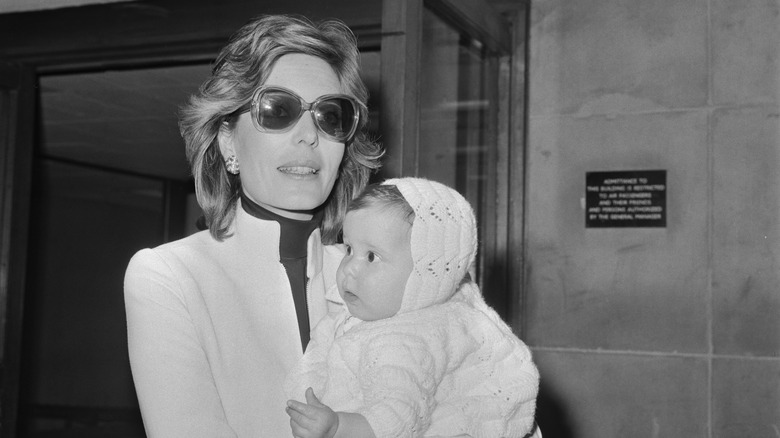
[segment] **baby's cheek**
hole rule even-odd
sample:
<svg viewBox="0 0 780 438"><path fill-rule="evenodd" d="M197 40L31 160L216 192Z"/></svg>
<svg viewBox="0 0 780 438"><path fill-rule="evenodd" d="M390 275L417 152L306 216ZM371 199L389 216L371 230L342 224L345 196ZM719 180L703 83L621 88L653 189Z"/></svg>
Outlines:
<svg viewBox="0 0 780 438"><path fill-rule="evenodd" d="M339 292L343 292L343 290L344 276L340 265L336 273L336 284L338 288Z"/></svg>

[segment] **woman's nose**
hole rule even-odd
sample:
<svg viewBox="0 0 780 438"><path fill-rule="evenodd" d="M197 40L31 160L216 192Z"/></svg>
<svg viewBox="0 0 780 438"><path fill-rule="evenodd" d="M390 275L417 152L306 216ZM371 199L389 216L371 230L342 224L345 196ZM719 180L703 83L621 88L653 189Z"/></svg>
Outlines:
<svg viewBox="0 0 780 438"><path fill-rule="evenodd" d="M294 128L297 143L301 143L316 148L319 140L318 129L313 118L313 114L309 111L305 111L297 122Z"/></svg>

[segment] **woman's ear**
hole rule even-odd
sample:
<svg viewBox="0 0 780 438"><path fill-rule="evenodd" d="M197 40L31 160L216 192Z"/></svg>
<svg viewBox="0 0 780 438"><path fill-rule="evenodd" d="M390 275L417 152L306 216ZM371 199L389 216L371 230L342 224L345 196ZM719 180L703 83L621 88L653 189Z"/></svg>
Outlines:
<svg viewBox="0 0 780 438"><path fill-rule="evenodd" d="M233 129L227 121L221 122L219 131L217 137L218 143L223 159L236 155L233 140Z"/></svg>

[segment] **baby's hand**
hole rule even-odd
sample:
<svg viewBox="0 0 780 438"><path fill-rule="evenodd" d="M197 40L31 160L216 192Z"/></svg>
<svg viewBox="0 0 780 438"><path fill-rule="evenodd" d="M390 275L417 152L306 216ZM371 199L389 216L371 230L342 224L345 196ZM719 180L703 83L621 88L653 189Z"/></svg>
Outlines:
<svg viewBox="0 0 780 438"><path fill-rule="evenodd" d="M288 400L286 411L290 418L290 422L294 438L333 438L338 428L339 422L338 415L331 409L319 401L311 388L307 388L305 395L307 403L303 403L292 400Z"/></svg>

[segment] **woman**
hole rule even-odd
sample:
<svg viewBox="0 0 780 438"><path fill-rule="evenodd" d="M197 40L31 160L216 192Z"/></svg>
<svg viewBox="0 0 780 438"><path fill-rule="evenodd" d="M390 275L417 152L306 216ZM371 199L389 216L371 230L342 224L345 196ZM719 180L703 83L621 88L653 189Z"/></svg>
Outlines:
<svg viewBox="0 0 780 438"><path fill-rule="evenodd" d="M366 185L371 171L379 167L380 148L363 133L367 123L367 91L359 76L359 60L355 37L343 23L331 21L316 25L304 19L287 16L263 16L239 29L217 58L212 74L184 109L180 123L194 177L198 201L203 210L209 230L153 249L140 250L129 263L125 279L130 364L148 437L281 437L291 435L282 386L285 376L301 356L309 338L309 331L339 299L334 277L341 255L335 248L322 246L336 241L347 204Z"/></svg>

